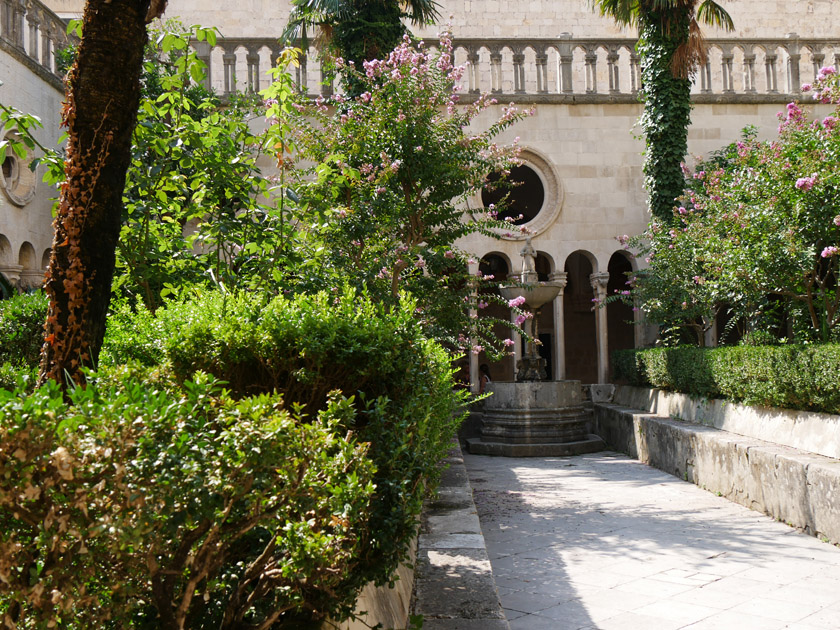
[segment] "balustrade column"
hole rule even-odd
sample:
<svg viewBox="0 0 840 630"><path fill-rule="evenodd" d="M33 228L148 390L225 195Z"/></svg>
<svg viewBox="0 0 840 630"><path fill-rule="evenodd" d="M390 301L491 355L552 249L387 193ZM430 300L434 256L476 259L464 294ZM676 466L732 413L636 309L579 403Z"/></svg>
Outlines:
<svg viewBox="0 0 840 630"><path fill-rule="evenodd" d="M825 59L825 55L822 53L816 53L812 53L813 70L814 74L814 81L819 73L819 71L823 66Z"/></svg>
<svg viewBox="0 0 840 630"><path fill-rule="evenodd" d="M57 69L53 63L53 45L54 29L48 21L45 25L41 32L41 57L40 61L41 65L51 72L57 71Z"/></svg>
<svg viewBox="0 0 840 630"><path fill-rule="evenodd" d="M33 10L27 13L26 17L29 27L28 55L37 62L39 54L39 47L38 47L40 27L40 15L35 11Z"/></svg>
<svg viewBox="0 0 840 630"><path fill-rule="evenodd" d="M225 46L223 56L224 78L224 92L227 96L236 90L236 81L235 72L236 58L235 49L231 50Z"/></svg>
<svg viewBox="0 0 840 630"><path fill-rule="evenodd" d="M607 296L607 288L610 276L608 272L597 272L590 275L590 280L595 296L596 337L597 357L597 372L599 384L606 383L608 378L608 330L606 306L602 306Z"/></svg>
<svg viewBox="0 0 840 630"><path fill-rule="evenodd" d="M756 57L755 54L744 54L744 89L746 93L756 93L755 80L755 61Z"/></svg>
<svg viewBox="0 0 840 630"><path fill-rule="evenodd" d="M514 77L514 92L520 94L525 92L524 60L525 56L523 52L515 51L512 56Z"/></svg>
<svg viewBox="0 0 840 630"><path fill-rule="evenodd" d="M611 94L616 94L620 92L619 79L619 69L618 65L619 57L617 50L612 46L609 50L607 57L608 69L608 89Z"/></svg>
<svg viewBox="0 0 840 630"><path fill-rule="evenodd" d="M572 71L573 57L573 49L571 43L572 34L563 32L560 36L560 43L558 44L559 64L558 72L559 78L559 91L563 93L569 94L573 93L573 75Z"/></svg>
<svg viewBox="0 0 840 630"><path fill-rule="evenodd" d="M24 46L24 18L26 11L26 0L15 0L12 5L12 40L15 45L22 49Z"/></svg>
<svg viewBox="0 0 840 630"><path fill-rule="evenodd" d="M712 92L711 67L711 63L709 58L707 57L706 63L700 68L701 86L700 92L706 94Z"/></svg>
<svg viewBox="0 0 840 630"><path fill-rule="evenodd" d="M548 93L547 74L547 55L545 51L541 52L537 53L535 60L536 67L537 93Z"/></svg>
<svg viewBox="0 0 840 630"><path fill-rule="evenodd" d="M553 272L549 277L550 281L555 282L560 285L560 290L553 302L554 329L553 370L554 380L565 380L566 375L565 348L564 302L564 290L567 285L568 277L567 272Z"/></svg>
<svg viewBox="0 0 840 630"><path fill-rule="evenodd" d="M468 62L468 73L469 93L474 94L478 94L480 91L479 78L479 65L480 59L478 51L470 51L467 58Z"/></svg>
<svg viewBox="0 0 840 630"><path fill-rule="evenodd" d="M630 60L630 73L631 93L636 94L641 90L641 80L640 57L638 53L634 49L631 53Z"/></svg>
<svg viewBox="0 0 840 630"><path fill-rule="evenodd" d="M777 76L777 55L774 53L769 53L765 55L765 67L767 87L767 93L774 94L778 93Z"/></svg>
<svg viewBox="0 0 840 630"><path fill-rule="evenodd" d="M490 56L491 66L491 93L502 93L502 56L501 52L493 51Z"/></svg>
<svg viewBox="0 0 840 630"><path fill-rule="evenodd" d="M247 51L246 62L247 62L248 86L249 91L255 93L260 91L260 61L259 52L256 48L249 47Z"/></svg>
<svg viewBox="0 0 840 630"><path fill-rule="evenodd" d="M597 55L594 49L589 48L587 51L584 58L585 62L585 73L586 85L585 89L587 94L594 94L598 92L597 87Z"/></svg>
<svg viewBox="0 0 840 630"><path fill-rule="evenodd" d="M801 56L798 35L795 33L790 33L786 36L790 41L787 48L788 50L787 77L788 85L788 93L795 94L799 93L801 86L800 69L799 65Z"/></svg>
<svg viewBox="0 0 840 630"><path fill-rule="evenodd" d="M723 92L727 94L734 93L733 74L733 60L734 56L730 48L723 51L721 62L722 68Z"/></svg>

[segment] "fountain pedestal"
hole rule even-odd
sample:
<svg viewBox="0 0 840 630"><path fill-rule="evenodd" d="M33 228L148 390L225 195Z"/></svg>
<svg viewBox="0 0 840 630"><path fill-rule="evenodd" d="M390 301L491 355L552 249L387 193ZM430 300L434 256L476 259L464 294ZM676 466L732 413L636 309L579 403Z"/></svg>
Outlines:
<svg viewBox="0 0 840 630"><path fill-rule="evenodd" d="M588 433L588 427L592 412L583 408L583 400L579 381L526 381L522 382L492 382L487 389L493 394L485 400L481 437L467 440L470 453L516 457L540 456L545 457L575 455L603 450L604 444L600 437Z"/></svg>

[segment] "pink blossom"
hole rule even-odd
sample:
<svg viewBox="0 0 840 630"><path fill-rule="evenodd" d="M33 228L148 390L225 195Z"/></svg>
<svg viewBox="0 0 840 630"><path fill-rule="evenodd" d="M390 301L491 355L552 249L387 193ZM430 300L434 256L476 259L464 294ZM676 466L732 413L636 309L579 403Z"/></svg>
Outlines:
<svg viewBox="0 0 840 630"><path fill-rule="evenodd" d="M444 254L444 258L451 259L453 259L455 256L454 252L450 251L452 250L447 250Z"/></svg>
<svg viewBox="0 0 840 630"><path fill-rule="evenodd" d="M520 306L524 304L526 300L523 296L518 296L513 298L508 301L508 307L512 308Z"/></svg>
<svg viewBox="0 0 840 630"><path fill-rule="evenodd" d="M472 353L476 355L477 355L484 350L483 346L477 344L472 346Z"/></svg>
<svg viewBox="0 0 840 630"><path fill-rule="evenodd" d="M522 315L518 315L515 320L514 322L516 326L520 326L528 319L524 314Z"/></svg>
<svg viewBox="0 0 840 630"><path fill-rule="evenodd" d="M803 177L796 180L795 187L801 190L808 191L812 189L817 180L818 174L814 173L811 177Z"/></svg>
<svg viewBox="0 0 840 630"><path fill-rule="evenodd" d="M480 309L484 309L488 307L488 303L484 301L479 301L477 304L477 308Z"/></svg>
<svg viewBox="0 0 840 630"><path fill-rule="evenodd" d="M370 102L372 97L370 92L365 92L360 95L359 99L364 103L368 103Z"/></svg>
<svg viewBox="0 0 840 630"><path fill-rule="evenodd" d="M826 246L821 253L821 258L829 258L834 256L840 253L840 249L836 246Z"/></svg>
<svg viewBox="0 0 840 630"><path fill-rule="evenodd" d="M833 221L836 226L840 227L840 215L837 215L834 219Z"/></svg>
<svg viewBox="0 0 840 630"><path fill-rule="evenodd" d="M515 345L515 342L511 339L505 339L501 342L506 346L509 347Z"/></svg>

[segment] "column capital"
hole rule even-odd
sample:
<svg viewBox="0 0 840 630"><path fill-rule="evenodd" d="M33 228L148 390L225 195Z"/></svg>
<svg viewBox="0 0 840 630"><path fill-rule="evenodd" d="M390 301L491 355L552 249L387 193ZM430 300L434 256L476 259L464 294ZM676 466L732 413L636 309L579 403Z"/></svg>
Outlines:
<svg viewBox="0 0 840 630"><path fill-rule="evenodd" d="M589 275L592 288L597 293L605 294L609 283L610 275L608 272L597 272Z"/></svg>
<svg viewBox="0 0 840 630"><path fill-rule="evenodd" d="M567 286L568 280L568 276L567 272L563 271L556 271L549 274L549 281L556 283L561 287L561 291Z"/></svg>

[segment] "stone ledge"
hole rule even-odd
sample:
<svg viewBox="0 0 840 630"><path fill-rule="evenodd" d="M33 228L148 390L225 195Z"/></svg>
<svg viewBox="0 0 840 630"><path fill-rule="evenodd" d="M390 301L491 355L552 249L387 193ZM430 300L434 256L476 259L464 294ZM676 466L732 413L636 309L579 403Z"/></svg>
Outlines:
<svg viewBox="0 0 840 630"><path fill-rule="evenodd" d="M412 613L424 616L423 630L509 630L498 596L492 571L460 448L456 445L444 463L450 466L443 474L437 496L426 503L422 517L416 564Z"/></svg>
<svg viewBox="0 0 840 630"><path fill-rule="evenodd" d="M792 526L840 545L840 460L805 452L706 426L662 417L614 404L599 403L594 405L594 430L612 447L653 466L752 509L769 515Z"/></svg>
<svg viewBox="0 0 840 630"><path fill-rule="evenodd" d="M767 407L750 406L717 399L694 398L687 395L651 388L624 386L616 386L612 402L632 408L649 412L661 417L670 417L709 426L729 432L833 458L840 458L840 416L828 414Z"/></svg>

